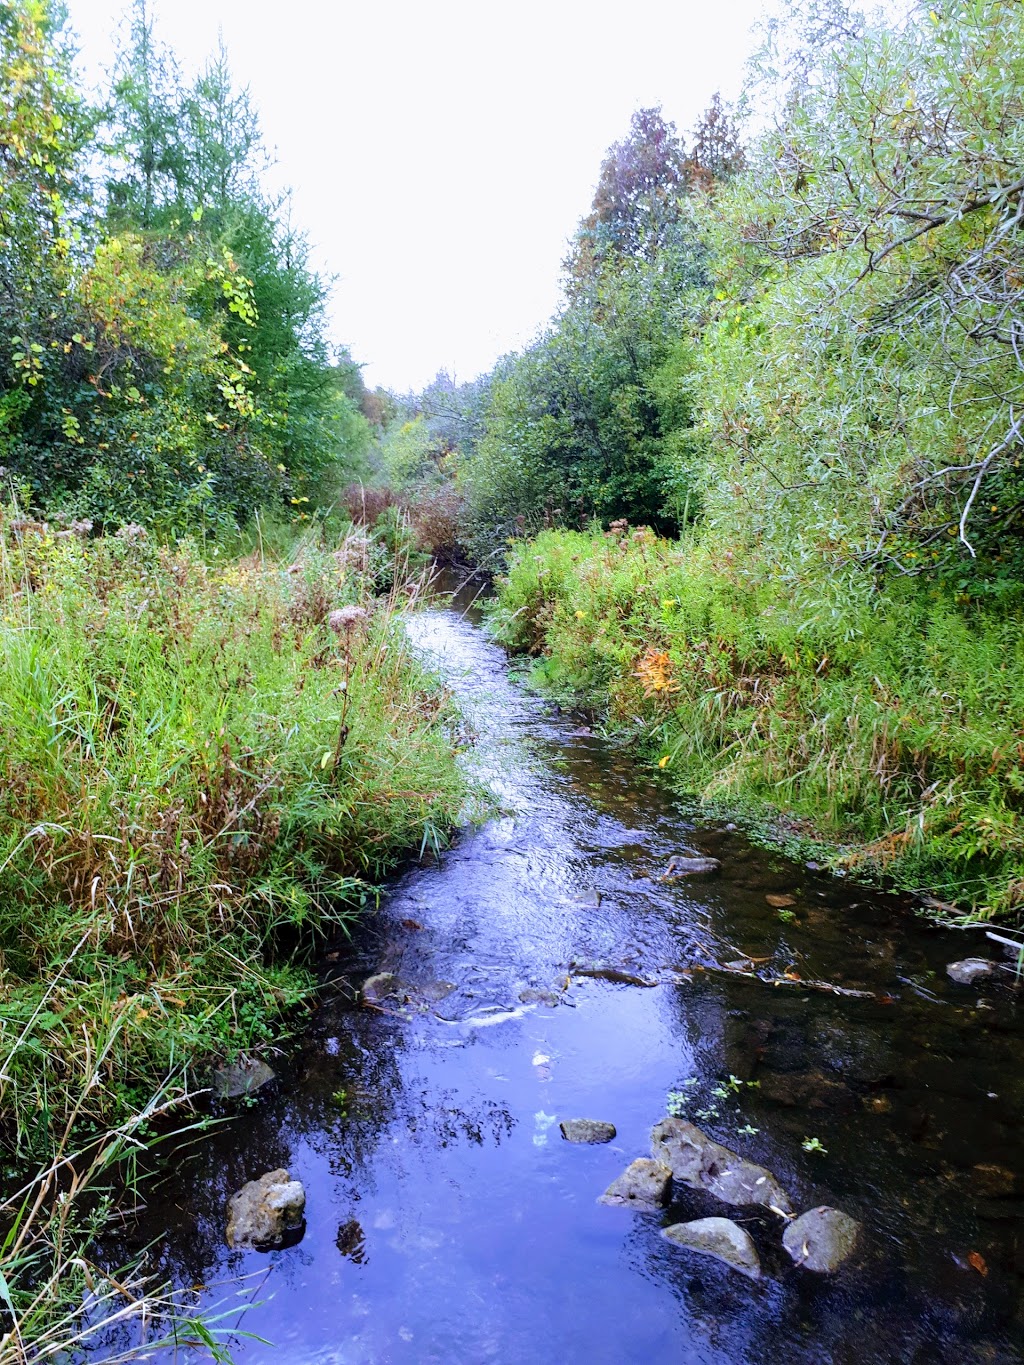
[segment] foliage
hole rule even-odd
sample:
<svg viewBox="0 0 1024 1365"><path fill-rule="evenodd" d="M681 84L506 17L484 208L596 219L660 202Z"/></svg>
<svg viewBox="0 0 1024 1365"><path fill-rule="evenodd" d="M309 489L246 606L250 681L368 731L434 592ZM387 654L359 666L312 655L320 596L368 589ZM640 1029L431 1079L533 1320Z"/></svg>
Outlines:
<svg viewBox="0 0 1024 1365"><path fill-rule="evenodd" d="M0 10L0 117L4 163L0 202L0 460L42 516L63 513L89 518L99 530L137 521L168 537L192 531L222 536L263 508L282 502L302 518L325 496L334 469L360 473L371 438L368 423L339 380L325 340L327 286L310 267L308 245L288 223L283 205L266 202L257 182L262 157L258 122L246 91L234 90L223 48L189 88L183 87L172 56L159 44L147 0L134 0L99 142L99 113L88 110L74 88L57 20L46 0L18 0ZM88 165L98 165L107 185L102 215L90 204L84 187Z"/></svg>
<svg viewBox="0 0 1024 1365"><path fill-rule="evenodd" d="M847 592L870 594L877 575L895 572L937 578L948 593L1015 597L1024 565L1021 407L1024 377L1020 308L1024 292L1024 143L1024 12L1003 0L951 0L938 8L919 8L898 28L880 24L835 34L791 98L783 125L764 136L752 153L752 173L736 182L709 217L719 285L692 383L707 460L703 491L709 518L731 539L752 547L798 586L813 563Z"/></svg>
<svg viewBox="0 0 1024 1365"><path fill-rule="evenodd" d="M606 524L627 516L668 532L686 521L695 507L686 478L680 477L681 431L690 428L692 399L674 379L681 354L677 339L690 330L710 283L695 205L716 185L715 175L732 175L742 164L733 124L718 97L701 124L697 145L706 164L699 164L658 109L641 110L634 116L629 136L608 150L591 210L582 222L565 265L565 303L547 331L520 356L501 361L493 375L482 429L462 452L460 476L467 493L470 546L480 559L493 554L511 537L553 523L584 525L594 516Z"/></svg>

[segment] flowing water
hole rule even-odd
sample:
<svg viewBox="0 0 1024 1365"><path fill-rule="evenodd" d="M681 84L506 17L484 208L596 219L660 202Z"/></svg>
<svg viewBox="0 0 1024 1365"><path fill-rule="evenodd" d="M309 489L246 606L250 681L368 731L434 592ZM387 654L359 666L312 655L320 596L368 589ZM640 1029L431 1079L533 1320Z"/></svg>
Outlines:
<svg viewBox="0 0 1024 1365"><path fill-rule="evenodd" d="M476 738L469 761L498 795L505 812L399 879L352 947L337 945L323 966L332 983L302 1045L248 1111L181 1158L114 1254L157 1237L163 1270L238 1323L232 1353L248 1365L608 1362L1006 1362L1024 1360L1023 1024L1012 972L970 989L947 980L945 963L995 947L980 934L932 929L905 902L835 880L752 846L736 831L687 819L666 789L578 722L559 715L512 681L504 655L456 605L416 617L415 642L456 691ZM800 1209L831 1203L864 1223L859 1254L832 1278L795 1267L781 1249L778 1220L727 1209L688 1189L662 1217L603 1206L597 1196L648 1144L671 1091L686 1097L686 1116L776 1174ZM225 1201L246 1181L283 1165L307 1188L306 1227L296 1244L270 1253L229 1251L224 1239ZM711 1213L732 1214L754 1234L766 1273L760 1283L663 1240L661 1226ZM671 855L696 851L721 858L722 874L704 881L660 879ZM561 1139L558 1121L579 1116L614 1122L618 1136L608 1145L580 1146ZM370 1009L354 1003L360 980L384 969L399 976L401 993ZM804 982L840 984L865 996L837 996ZM772 907L765 897L792 896L793 906ZM167 1360L206 1358L187 1348Z"/></svg>

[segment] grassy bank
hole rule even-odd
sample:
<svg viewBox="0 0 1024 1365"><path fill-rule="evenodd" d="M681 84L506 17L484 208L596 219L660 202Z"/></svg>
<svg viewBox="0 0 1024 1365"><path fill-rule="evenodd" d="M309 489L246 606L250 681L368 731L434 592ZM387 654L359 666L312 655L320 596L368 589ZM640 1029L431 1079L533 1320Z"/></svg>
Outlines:
<svg viewBox="0 0 1024 1365"><path fill-rule="evenodd" d="M445 691L411 658L395 614L404 579L385 599L373 596L368 541L357 531L331 547L307 544L278 564L256 554L213 568L194 549L159 547L136 527L99 540L60 532L5 514L0 533L0 1086L0 1119L8 1155L0 1217L0 1300L25 1334L48 1334L91 1279L82 1249L103 1202L66 1198L98 1180L189 1092L208 1083L211 1060L248 1051L271 1039L312 986L302 956L317 934L349 919L398 857L438 844L458 817L467 793L455 763L457 719ZM6 1349L21 1350L16 1330Z"/></svg>
<svg viewBox="0 0 1024 1365"><path fill-rule="evenodd" d="M883 872L899 885L928 892L980 917L1013 913L1024 900L1024 688L1024 640L1018 619L990 608L959 606L915 579L878 588L862 600L797 595L763 575L751 575L698 540L681 545L656 538L645 529L603 533L548 532L515 550L500 589L494 624L504 642L536 656L535 679L605 712L612 727L631 731L679 790L737 803L759 812L784 811L790 828L822 843L831 862L862 874Z"/></svg>

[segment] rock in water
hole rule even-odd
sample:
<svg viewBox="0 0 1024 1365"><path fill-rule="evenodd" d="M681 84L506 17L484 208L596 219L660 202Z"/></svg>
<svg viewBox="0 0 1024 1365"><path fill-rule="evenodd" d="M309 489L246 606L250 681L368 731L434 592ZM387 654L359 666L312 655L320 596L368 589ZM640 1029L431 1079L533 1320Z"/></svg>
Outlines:
<svg viewBox="0 0 1024 1365"><path fill-rule="evenodd" d="M665 879L687 876L709 875L721 871L721 862L716 858L705 856L690 856L676 855L670 858L664 874Z"/></svg>
<svg viewBox="0 0 1024 1365"><path fill-rule="evenodd" d="M236 1063L219 1068L214 1073L212 1083L213 1090L216 1096L223 1099L231 1099L245 1097L255 1093L267 1084L275 1079L275 1073L263 1060L246 1058Z"/></svg>
<svg viewBox="0 0 1024 1365"><path fill-rule="evenodd" d="M518 998L521 1003L528 1004L540 1004L550 1008L556 1008L560 1003L560 996L558 992L545 988L525 987L519 994Z"/></svg>
<svg viewBox="0 0 1024 1365"><path fill-rule="evenodd" d="M364 1003L375 1004L391 996L396 996L401 988L401 984L395 974L390 972L382 972L369 977L364 983L361 990L361 998Z"/></svg>
<svg viewBox="0 0 1024 1365"><path fill-rule="evenodd" d="M783 1245L795 1263L815 1272L828 1273L835 1271L853 1252L861 1230L861 1224L844 1212L825 1206L820 1206L806 1212L789 1224L783 1234Z"/></svg>
<svg viewBox="0 0 1024 1365"><path fill-rule="evenodd" d="M731 1220L719 1217L710 1217L686 1223L676 1224L664 1229L662 1235L677 1245L716 1258L755 1281L761 1278L760 1260L755 1246L749 1234Z"/></svg>
<svg viewBox="0 0 1024 1365"><path fill-rule="evenodd" d="M671 1170L665 1163L647 1158L641 1158L632 1162L620 1176L611 1183L598 1202L615 1206L632 1208L639 1211L656 1211L668 1202L672 1176Z"/></svg>
<svg viewBox="0 0 1024 1365"><path fill-rule="evenodd" d="M588 1144L606 1143L615 1139L617 1130L612 1123L588 1119L562 1120L560 1127L563 1139L573 1143Z"/></svg>
<svg viewBox="0 0 1024 1365"><path fill-rule="evenodd" d="M680 1118L666 1118L652 1130L652 1154L669 1166L675 1179L693 1188L705 1190L724 1202L735 1206L760 1205L786 1217L794 1211L790 1198L770 1171L745 1159L710 1138L694 1125Z"/></svg>
<svg viewBox="0 0 1024 1365"><path fill-rule="evenodd" d="M1024 1181L1012 1169L996 1164L983 1163L973 1166L972 1177L973 1192L984 1197L999 1198L1012 1196L1024 1185Z"/></svg>
<svg viewBox="0 0 1024 1365"><path fill-rule="evenodd" d="M305 1191L300 1181L292 1180L288 1171L282 1167L248 1183L228 1201L227 1244L234 1249L264 1248L280 1245L288 1232L301 1227L305 1202Z"/></svg>
<svg viewBox="0 0 1024 1365"><path fill-rule="evenodd" d="M971 985L978 980L990 977L994 970L994 964L989 960L977 958L970 958L948 964L946 970L948 976L957 984Z"/></svg>

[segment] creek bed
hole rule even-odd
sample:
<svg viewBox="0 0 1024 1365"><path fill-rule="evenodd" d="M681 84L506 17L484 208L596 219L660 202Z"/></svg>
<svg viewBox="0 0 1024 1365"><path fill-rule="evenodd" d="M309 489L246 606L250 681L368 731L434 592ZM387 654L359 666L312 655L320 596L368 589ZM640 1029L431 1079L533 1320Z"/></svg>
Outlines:
<svg viewBox="0 0 1024 1365"><path fill-rule="evenodd" d="M458 603L414 618L415 641L457 691L476 737L469 760L508 810L432 862L404 874L351 946L337 945L324 969L340 978L269 1095L184 1157L110 1255L158 1238L160 1268L179 1285L212 1285L201 1298L239 1324L231 1353L251 1365L605 1362L915 1362L1022 1361L1024 1333L1024 1027L1011 973L965 988L946 979L945 964L973 953L1000 956L981 934L935 930L907 902L822 876L749 844L738 831L688 821L667 791L609 745L514 684L505 658ZM717 1139L772 1170L800 1208L835 1204L864 1223L860 1254L832 1278L799 1269L781 1252L778 1221L731 1210L685 1189L663 1217L600 1206L596 1198L633 1158L649 1155L649 1133L671 1102ZM227 1198L247 1180L283 1166L307 1188L306 1227L297 1244L270 1253L229 1251L223 1236ZM766 1272L757 1284L663 1240L662 1225L714 1212L733 1216L754 1234ZM614 1141L585 1147L561 1140L558 1123L571 1117L611 1121ZM720 876L661 880L670 857L683 851L720 858ZM397 974L401 994L364 1009L351 998L362 978L384 970ZM802 989L801 980L837 984L863 996Z"/></svg>

